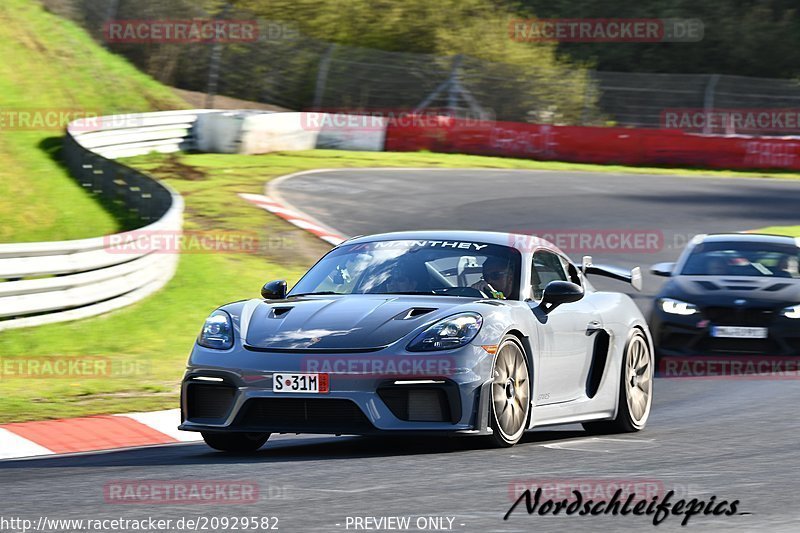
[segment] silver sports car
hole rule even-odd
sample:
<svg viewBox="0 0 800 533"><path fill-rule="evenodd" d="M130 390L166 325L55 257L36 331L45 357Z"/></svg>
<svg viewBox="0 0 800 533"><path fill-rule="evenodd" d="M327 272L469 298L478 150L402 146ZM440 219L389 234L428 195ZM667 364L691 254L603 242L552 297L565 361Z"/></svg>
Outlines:
<svg viewBox="0 0 800 533"><path fill-rule="evenodd" d="M640 290L641 272L592 265L590 256L577 265L552 244L532 236L501 233L444 231L392 233L351 239L332 249L287 293L286 281L273 281L262 287L262 297L221 306L206 319L192 352L182 386L182 430L201 432L208 446L225 451L255 451L274 433L381 434L397 433L482 435L495 446L514 445L528 428L580 422L588 432L636 432L646 425L652 402L653 350L648 326L632 299L623 293L597 291L585 276L597 274L629 282Z"/></svg>

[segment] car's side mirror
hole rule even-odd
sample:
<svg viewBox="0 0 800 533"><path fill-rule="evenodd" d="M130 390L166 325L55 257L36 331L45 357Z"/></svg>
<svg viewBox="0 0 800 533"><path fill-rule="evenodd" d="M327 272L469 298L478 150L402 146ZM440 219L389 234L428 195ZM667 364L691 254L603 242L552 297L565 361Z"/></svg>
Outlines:
<svg viewBox="0 0 800 533"><path fill-rule="evenodd" d="M658 276L665 277L670 277L675 267L675 263L668 262L664 263L659 263L652 266L650 270L651 274Z"/></svg>
<svg viewBox="0 0 800 533"><path fill-rule="evenodd" d="M571 282L557 280L549 282L544 290L540 306L545 313L548 313L560 305L577 301L583 298L584 294L584 290L578 285Z"/></svg>
<svg viewBox="0 0 800 533"><path fill-rule="evenodd" d="M287 292L287 282L284 280L276 280L265 283L261 290L261 296L266 299L285 299Z"/></svg>

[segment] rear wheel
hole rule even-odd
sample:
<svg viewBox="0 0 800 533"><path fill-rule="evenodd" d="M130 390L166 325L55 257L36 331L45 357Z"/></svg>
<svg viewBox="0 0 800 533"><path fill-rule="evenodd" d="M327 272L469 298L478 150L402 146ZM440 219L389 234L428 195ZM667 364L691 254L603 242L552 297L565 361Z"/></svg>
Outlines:
<svg viewBox="0 0 800 533"><path fill-rule="evenodd" d="M493 379L491 388L492 394L489 417L491 427L493 431L489 441L495 446L500 447L510 447L519 441L527 427L530 409L530 396L531 390L527 360L522 348L514 336L506 336L498 348L492 373Z"/></svg>
<svg viewBox="0 0 800 533"><path fill-rule="evenodd" d="M644 428L649 417L652 400L653 375L654 369L653 355L646 337L641 330L635 329L632 333L625 350L623 357L620 384L619 389L618 412L615 420L583 423L583 428L590 432L602 434L615 433L635 432Z"/></svg>
<svg viewBox="0 0 800 533"><path fill-rule="evenodd" d="M217 450L232 452L248 452L255 451L262 447L271 435L270 433L230 433L202 432L202 436L207 445Z"/></svg>

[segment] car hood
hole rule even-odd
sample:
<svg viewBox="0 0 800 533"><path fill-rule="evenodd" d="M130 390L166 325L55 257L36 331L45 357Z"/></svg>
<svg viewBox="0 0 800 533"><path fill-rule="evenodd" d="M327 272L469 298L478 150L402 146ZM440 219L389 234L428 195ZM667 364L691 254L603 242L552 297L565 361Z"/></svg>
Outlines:
<svg viewBox="0 0 800 533"><path fill-rule="evenodd" d="M259 349L317 351L340 350L345 351L378 349L399 340L417 328L467 308L475 300L455 297L423 296L368 295L318 296L294 298L278 301L254 302L255 307L249 312L246 305L240 319L247 322L244 336L246 345Z"/></svg>
<svg viewBox="0 0 800 533"><path fill-rule="evenodd" d="M776 307L800 304L800 280L790 278L695 276L681 276L671 279L662 292L662 296L682 299L698 304L720 306L734 305L748 307ZM744 303L734 303L743 299Z"/></svg>

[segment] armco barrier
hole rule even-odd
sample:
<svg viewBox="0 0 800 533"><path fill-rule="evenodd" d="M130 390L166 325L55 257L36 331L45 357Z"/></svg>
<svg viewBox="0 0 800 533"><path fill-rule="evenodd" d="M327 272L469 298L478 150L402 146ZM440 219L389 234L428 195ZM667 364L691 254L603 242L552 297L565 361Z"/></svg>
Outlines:
<svg viewBox="0 0 800 533"><path fill-rule="evenodd" d="M712 168L800 170L800 139L706 136L671 130L558 126L500 122L464 121L450 117L412 121L364 121L353 115L334 115L322 113L288 113L269 116L250 112L233 113L213 110L192 110L103 117L96 122L78 121L69 125L64 144L64 158L71 173L85 188L135 212L144 225L130 235L164 231L173 234L181 230L183 205L181 196L146 175L118 163L113 159L156 151L172 152L195 146L195 133L207 151L261 153L267 151L332 147L354 150L416 151L421 150L606 164L696 166ZM92 316L136 302L162 287L173 276L179 256L153 249L133 254L110 252L108 243L120 240L100 237L73 241L34 243L0 244L0 284L0 330Z"/></svg>
<svg viewBox="0 0 800 533"><path fill-rule="evenodd" d="M389 123L385 143L385 151L410 151L427 150L441 152L501 156L586 163L641 165L693 166L722 169L763 169L800 170L800 138L769 138L745 136L708 136L675 130L538 125L521 123L465 121L448 117L441 117L436 126L428 122L423 127L410 121L403 124Z"/></svg>
<svg viewBox="0 0 800 533"><path fill-rule="evenodd" d="M174 237L181 231L183 203L180 195L143 173L118 163L113 159L157 152L167 153L197 147L198 141L206 151L236 153L262 153L278 150L300 150L318 147L379 151L383 149L385 123L371 119L366 131L356 118L343 115L256 112L251 111L189 110L101 117L76 121L68 125L62 154L70 173L87 190L134 212L143 226L124 234L71 241L10 244L0 244L0 286L0 330L84 318L122 307L142 299L162 287L173 276L178 260L177 251L154 248L158 243L171 242L167 239L148 239L144 251L119 253L111 247L116 243L145 238L153 233Z"/></svg>
<svg viewBox="0 0 800 533"><path fill-rule="evenodd" d="M0 330L70 320L96 315L131 304L155 292L171 278L177 265L178 255L151 249L133 254L109 252L109 237L97 237L88 239L54 242L0 244L0 281L0 307ZM183 201L179 194L144 174L114 161L116 157L139 155L153 151L174 152L191 144L191 128L198 116L208 110L191 110L106 117L93 121L76 121L68 126L63 148L63 156L70 173L84 188L134 212L143 224L128 237L153 232L181 232Z"/></svg>
<svg viewBox="0 0 800 533"><path fill-rule="evenodd" d="M199 117L195 127L196 146L200 151L221 153L260 154L276 151L308 150L318 148L364 151L383 151L387 120L379 117L314 112L308 113L295 112L277 113L267 113L256 111L233 111L207 114Z"/></svg>

